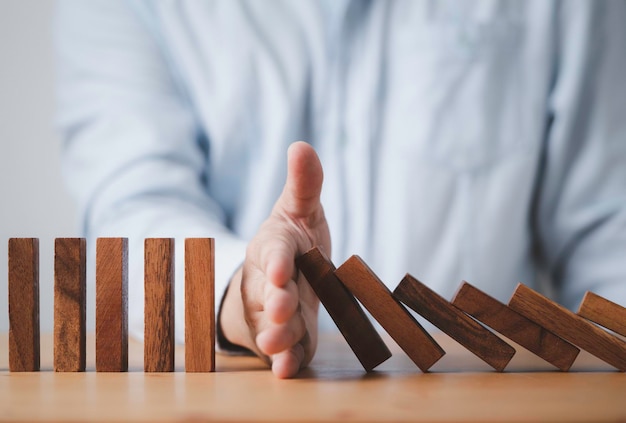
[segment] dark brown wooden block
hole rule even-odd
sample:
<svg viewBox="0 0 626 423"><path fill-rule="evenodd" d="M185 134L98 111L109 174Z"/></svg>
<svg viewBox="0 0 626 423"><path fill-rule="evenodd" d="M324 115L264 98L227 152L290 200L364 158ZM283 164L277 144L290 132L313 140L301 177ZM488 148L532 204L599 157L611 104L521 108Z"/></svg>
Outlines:
<svg viewBox="0 0 626 423"><path fill-rule="evenodd" d="M581 303L577 314L619 334L626 337L626 308L604 298L592 292L587 292L584 297Z"/></svg>
<svg viewBox="0 0 626 423"><path fill-rule="evenodd" d="M407 274L394 291L394 296L458 342L498 371L502 371L515 354L515 349L488 330L413 277Z"/></svg>
<svg viewBox="0 0 626 423"><path fill-rule="evenodd" d="M175 266L174 245L174 238L150 238L145 240L145 266L144 270L145 284L145 305L144 366L145 372L174 372L175 343L174 324L174 272Z"/></svg>
<svg viewBox="0 0 626 423"><path fill-rule="evenodd" d="M622 371L626 371L626 343L614 336L599 328L593 324L526 286L519 283L508 305L521 314L559 336L585 350Z"/></svg>
<svg viewBox="0 0 626 423"><path fill-rule="evenodd" d="M128 370L128 238L98 238L96 248L96 372L124 372Z"/></svg>
<svg viewBox="0 0 626 423"><path fill-rule="evenodd" d="M511 309L511 308L464 281L452 301L453 305L537 355L563 371L569 370L580 350L568 342L557 336Z"/></svg>
<svg viewBox="0 0 626 423"><path fill-rule="evenodd" d="M393 297L391 292L359 256L352 256L336 270L335 274L339 279L356 297L371 314L407 354L420 369L425 372L446 353L402 305Z"/></svg>
<svg viewBox="0 0 626 423"><path fill-rule="evenodd" d="M334 273L335 267L328 258L317 246L296 259L296 264L311 286L366 371L370 371L390 357L391 353L352 294L347 289L337 278Z"/></svg>
<svg viewBox="0 0 626 423"><path fill-rule="evenodd" d="M54 370L58 372L80 372L85 371L86 359L86 242L84 238L56 238L55 243L54 328Z"/></svg>
<svg viewBox="0 0 626 423"><path fill-rule="evenodd" d="M185 368L187 372L212 372L215 368L215 309L214 238L190 238L185 240Z"/></svg>
<svg viewBox="0 0 626 423"><path fill-rule="evenodd" d="M40 330L39 307L39 240L35 238L10 238L8 244L8 294L9 328L9 369L13 372L25 372L40 371Z"/></svg>

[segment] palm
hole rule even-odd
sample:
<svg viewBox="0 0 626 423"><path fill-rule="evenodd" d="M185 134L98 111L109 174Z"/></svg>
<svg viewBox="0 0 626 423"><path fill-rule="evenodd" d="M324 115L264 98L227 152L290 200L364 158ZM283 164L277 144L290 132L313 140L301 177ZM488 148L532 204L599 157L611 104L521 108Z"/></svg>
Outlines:
<svg viewBox="0 0 626 423"><path fill-rule="evenodd" d="M296 143L290 148L288 176L285 187L270 216L264 223L249 245L241 276L240 289L244 317L248 333L245 344L272 365L273 372L280 377L290 377L312 360L317 344L317 319L319 302L308 283L295 267L295 258L314 246L321 246L329 255L331 250L329 230L320 201L320 196L323 176L320 162L312 148L304 143Z"/></svg>

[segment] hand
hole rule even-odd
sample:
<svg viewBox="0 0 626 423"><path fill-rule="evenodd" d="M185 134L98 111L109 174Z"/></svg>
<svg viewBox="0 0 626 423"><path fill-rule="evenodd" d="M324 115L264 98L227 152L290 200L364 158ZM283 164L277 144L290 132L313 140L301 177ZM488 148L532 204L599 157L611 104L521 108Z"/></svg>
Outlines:
<svg viewBox="0 0 626 423"><path fill-rule="evenodd" d="M319 245L330 255L331 246L329 230L320 201L323 173L320 161L313 148L304 142L298 142L291 145L288 151L288 172L286 184L268 219L263 223L255 237L249 242L244 263L232 279L222 307L221 322L223 333L230 342L250 349L270 364L275 375L280 378L292 377L312 360L317 344L317 320L319 301L309 285L295 267L294 261L296 257L314 246Z"/></svg>

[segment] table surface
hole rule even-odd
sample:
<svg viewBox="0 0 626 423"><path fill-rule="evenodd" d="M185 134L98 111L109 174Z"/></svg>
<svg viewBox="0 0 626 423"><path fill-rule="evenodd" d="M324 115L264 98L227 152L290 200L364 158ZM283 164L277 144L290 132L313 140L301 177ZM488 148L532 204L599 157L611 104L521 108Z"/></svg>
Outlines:
<svg viewBox="0 0 626 423"><path fill-rule="evenodd" d="M41 341L42 371L33 373L8 373L8 337L4 332L0 336L0 421L341 421L506 421L626 421L626 376L583 351L569 373L562 373L520 347L504 373L496 373L476 357L445 335L435 336L447 353L427 374L422 373L389 338L384 338L395 355L371 374L365 373L345 342L337 336L321 337L317 355L311 366L293 380L277 380L259 359L249 357L217 356L217 373L184 374L184 350L179 346L176 351L176 373L143 374L143 345L130 341L130 372L114 374L94 372L94 336L88 336L88 371L84 373L56 373L52 371L52 338L44 334Z"/></svg>

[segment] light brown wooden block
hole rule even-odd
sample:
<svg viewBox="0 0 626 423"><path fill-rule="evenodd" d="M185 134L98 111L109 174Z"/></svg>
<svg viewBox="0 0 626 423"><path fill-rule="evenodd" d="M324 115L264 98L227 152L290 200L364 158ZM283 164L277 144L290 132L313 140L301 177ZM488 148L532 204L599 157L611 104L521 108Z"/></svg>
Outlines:
<svg viewBox="0 0 626 423"><path fill-rule="evenodd" d="M580 350L571 344L513 310L507 306L468 283L464 281L452 301L453 305L537 355L563 371L569 370Z"/></svg>
<svg viewBox="0 0 626 423"><path fill-rule="evenodd" d="M585 350L622 371L626 371L626 343L596 326L588 321L538 293L530 288L519 283L508 305L521 314L564 339Z"/></svg>
<svg viewBox="0 0 626 423"><path fill-rule="evenodd" d="M337 278L334 273L335 267L325 254L319 248L315 247L296 259L296 265L305 277L346 340L365 370L369 372L390 357L391 353L352 294L347 289Z"/></svg>
<svg viewBox="0 0 626 423"><path fill-rule="evenodd" d="M213 372L215 368L215 309L214 238L187 238L185 242L185 368L187 372Z"/></svg>
<svg viewBox="0 0 626 423"><path fill-rule="evenodd" d="M515 349L451 304L442 297L413 277L407 274L394 291L394 296L440 329L498 371L502 371L512 358L515 353Z"/></svg>
<svg viewBox="0 0 626 423"><path fill-rule="evenodd" d="M336 270L335 274L339 279L356 297L371 314L407 354L420 369L425 372L446 353L402 305L393 297L391 292L359 256L352 256Z"/></svg>
<svg viewBox="0 0 626 423"><path fill-rule="evenodd" d="M80 372L85 371L86 359L86 242L84 238L56 238L55 243L54 330L54 370L58 372Z"/></svg>
<svg viewBox="0 0 626 423"><path fill-rule="evenodd" d="M9 320L9 369L13 372L31 372L40 370L40 330L39 307L39 240L35 238L10 238L8 244L8 298Z"/></svg>
<svg viewBox="0 0 626 423"><path fill-rule="evenodd" d="M128 238L98 238L96 248L96 372L124 372L128 370Z"/></svg>
<svg viewBox="0 0 626 423"><path fill-rule="evenodd" d="M145 307L144 368L145 372L174 372L175 337L174 332L174 249L174 238L150 238L145 240Z"/></svg>
<svg viewBox="0 0 626 423"><path fill-rule="evenodd" d="M626 308L604 298L592 292L587 292L584 297L581 303L577 314L619 334L626 337Z"/></svg>

